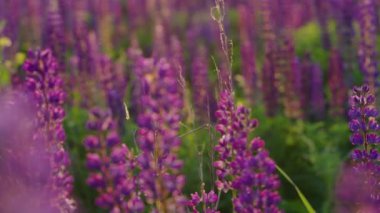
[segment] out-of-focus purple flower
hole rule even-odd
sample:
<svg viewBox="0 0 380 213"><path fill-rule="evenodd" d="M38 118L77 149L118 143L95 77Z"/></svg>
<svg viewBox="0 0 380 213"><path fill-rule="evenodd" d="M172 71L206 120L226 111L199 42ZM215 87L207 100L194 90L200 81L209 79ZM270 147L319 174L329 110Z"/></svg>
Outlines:
<svg viewBox="0 0 380 213"><path fill-rule="evenodd" d="M90 169L90 174L86 181L89 186L98 190L99 194L95 202L96 205L102 208L107 209L113 212L129 212L135 209L127 204L137 197L136 179L133 175L134 167L135 169L134 157L125 144L121 144L118 136L115 130L116 126L113 121L110 112L102 110L98 108L94 108L90 113L90 118L89 123L97 123L94 129L92 125L90 130L94 131L94 135L87 136L84 140L84 145L88 151L87 158L87 168ZM143 207L132 212L142 212L144 208Z"/></svg>
<svg viewBox="0 0 380 213"><path fill-rule="evenodd" d="M98 56L96 59L98 63L97 70L98 80L100 81L106 97L108 106L111 109L113 118L117 121L119 132L124 133L125 119L126 115L125 114L124 102L123 101L125 93L126 85L126 80L122 71L121 67L117 64L112 62L110 58L106 56Z"/></svg>
<svg viewBox="0 0 380 213"><path fill-rule="evenodd" d="M176 71L165 59L157 60L140 58L138 61L134 71L138 78L138 82L139 104L142 108L137 120L140 129L137 133L137 141L142 153L138 158L138 164L141 170L138 176L140 189L144 195L146 202L159 212L172 210L176 212L184 212L184 198L181 191L184 184L184 178L180 171L179 161L177 158L177 152L181 142L178 136L177 137L181 117L182 101L182 95Z"/></svg>
<svg viewBox="0 0 380 213"><path fill-rule="evenodd" d="M315 63L312 67L311 74L311 101L310 105L311 115L314 118L319 119L323 118L325 111L325 102L323 86L323 74L321 69L318 64L317 66Z"/></svg>
<svg viewBox="0 0 380 213"><path fill-rule="evenodd" d="M48 6L47 16L46 20L44 24L44 35L43 43L44 47L51 49L52 53L57 59L59 63L59 67L61 72L65 72L66 43L64 28L63 23L64 25L61 15L60 6L59 8L58 0L49 1Z"/></svg>
<svg viewBox="0 0 380 213"><path fill-rule="evenodd" d="M36 113L36 109L33 105L33 100L25 97L22 93L0 93L0 156L1 154L0 169L1 178L0 185L0 212L16 212L47 213L55 213L63 210L57 201L56 191L51 186L51 181L52 168L50 162L52 159L43 141L36 140L32 140L36 127L34 122Z"/></svg>
<svg viewBox="0 0 380 213"><path fill-rule="evenodd" d="M52 160L52 170L50 175L51 181L51 186L55 191L55 195L57 202L58 208L74 211L73 201L70 197L70 193L72 189L72 178L68 171L69 157L64 148L65 133L63 127L63 120L65 115L63 107L63 103L65 98L65 94L63 90L62 80L58 74L57 63L50 50L46 50L28 51L28 57L22 66L26 73L26 78L25 83L26 89L31 95L35 101L37 110L37 116L36 123L38 128L33 139L39 141L45 145ZM53 160L57 153L62 156Z"/></svg>
<svg viewBox="0 0 380 213"><path fill-rule="evenodd" d="M335 210L334 212L351 212L355 211L366 212L377 212L380 210L379 197L379 192L380 194L378 183L380 179L379 172L379 166L374 162L364 162L366 163L356 164L351 165L347 163L341 170L339 177L336 182L335 196L336 201Z"/></svg>
<svg viewBox="0 0 380 213"><path fill-rule="evenodd" d="M321 30L321 34L322 44L325 49L330 49L331 45L331 43L328 31L328 16L327 17L326 12L328 15L330 9L329 6L330 6L328 1L324 1L314 0L314 4L316 11L316 16Z"/></svg>
<svg viewBox="0 0 380 213"><path fill-rule="evenodd" d="M218 143L215 147L218 157L213 166L216 170L216 174L218 178L216 185L218 189L223 191L234 190L237 194L233 201L235 211L240 212L280 212L278 205L280 201L280 196L277 190L280 184L276 174L275 164L264 147L265 142L261 138L256 138L249 142L248 136L252 130L258 126L258 120L248 118L250 113L248 109L242 106L236 107L234 103L232 94L227 91L223 91L220 96L217 114L217 129L222 135Z"/></svg>
<svg viewBox="0 0 380 213"><path fill-rule="evenodd" d="M213 122L214 117L211 113L215 107L216 103L211 86L210 85L211 83L208 76L208 63L209 65L206 49L199 45L195 55L194 53L191 69L191 83L193 91L192 91L195 110L198 119L205 122L209 122L210 118Z"/></svg>
<svg viewBox="0 0 380 213"><path fill-rule="evenodd" d="M345 105L347 102L347 88L344 81L344 71L342 58L337 50L332 50L330 53L329 67L328 76L329 77L328 84L330 91L330 114L333 116L341 116L344 114L345 110Z"/></svg>
<svg viewBox="0 0 380 213"><path fill-rule="evenodd" d="M360 69L364 74L364 78L365 82L375 94L379 83L378 81L379 73L377 62L377 57L376 44L377 38L376 19L375 0L359 0L357 5L358 11L358 15L360 30L360 36L359 59Z"/></svg>
<svg viewBox="0 0 380 213"><path fill-rule="evenodd" d="M272 58L273 62L275 66L275 83L277 88L279 92L280 98L284 107L285 115L291 118L302 118L303 114L301 107L301 101L298 93L297 86L299 85L300 77L300 72L299 68L295 62L295 55L294 44L289 38L285 38L283 43L279 45L274 53L274 58Z"/></svg>
<svg viewBox="0 0 380 213"><path fill-rule="evenodd" d="M333 15L337 21L336 28L337 26L338 40L337 38L338 44L338 49L343 59L343 68L345 71L344 80L347 86L352 87L352 72L354 71L356 58L355 49L354 47L355 31L353 23L357 14L355 10L357 7L357 1L353 0L333 0L329 3L331 3L331 8L334 8L334 12Z"/></svg>
<svg viewBox="0 0 380 213"><path fill-rule="evenodd" d="M240 52L242 60L241 64L242 74L244 78L245 86L244 90L246 94L247 99L251 102L253 102L254 98L257 97L257 80L256 65L255 60L254 47L251 41L253 32L252 31L253 27L251 22L254 22L254 16L247 5L241 5L238 7L239 15L239 20L240 42Z"/></svg>
<svg viewBox="0 0 380 213"><path fill-rule="evenodd" d="M264 60L264 63L262 71L262 87L263 95L265 103L266 114L269 116L273 116L276 114L278 107L278 93L277 89L275 85L275 71L274 66L271 59L269 58L272 56L267 54Z"/></svg>

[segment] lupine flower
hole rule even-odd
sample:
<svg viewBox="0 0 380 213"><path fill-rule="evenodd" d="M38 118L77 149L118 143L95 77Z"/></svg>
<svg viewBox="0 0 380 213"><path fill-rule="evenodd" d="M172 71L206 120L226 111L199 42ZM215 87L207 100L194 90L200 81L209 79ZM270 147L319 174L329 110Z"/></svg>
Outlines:
<svg viewBox="0 0 380 213"><path fill-rule="evenodd" d="M302 59L301 66L301 80L302 82L300 96L301 102L301 106L304 111L304 116L307 117L311 114L309 112L311 93L311 73L313 65L309 53L305 53Z"/></svg>
<svg viewBox="0 0 380 213"><path fill-rule="evenodd" d="M379 129L379 125L376 120L379 113L374 107L375 97L371 92L371 88L367 85L359 87L355 87L350 102L351 107L348 114L350 119L349 124L349 128L352 132L350 139L351 143L358 148L353 150L352 155L353 165L349 168L350 176L354 177L353 179L345 178L341 186L347 188L344 184L349 184L351 191L356 191L352 194L360 195L360 198L347 194L347 189L338 188L338 198L342 200L341 202L351 202L354 206L355 209L360 208L374 208L378 210L380 209L379 200L380 202L380 189L379 184L380 177L379 173L380 169L378 162L378 152L375 146L380 143L380 137L376 134Z"/></svg>
<svg viewBox="0 0 380 213"><path fill-rule="evenodd" d="M375 0L358 0L359 17L360 35L359 60L360 67L364 75L364 79L366 84L370 87L371 91L375 91L378 86L378 78L379 74L377 62L376 39L377 30L376 27L376 19Z"/></svg>
<svg viewBox="0 0 380 213"><path fill-rule="evenodd" d="M258 124L257 120L249 118L249 110L243 106L235 107L231 92L223 91L220 96L218 107L216 114L218 120L216 129L222 136L215 148L219 158L212 164L215 168L218 179L216 183L217 188L224 191L235 190L237 194L233 201L235 211L240 212L280 212L278 205L280 201L280 197L278 192L279 182L277 175L275 173L275 164L264 147L265 143L262 139L256 138L249 142L248 135Z"/></svg>
<svg viewBox="0 0 380 213"><path fill-rule="evenodd" d="M299 73L299 68L296 64L294 60L295 57L294 46L291 40L285 38L285 41L280 47L276 49L274 60L275 68L275 82L279 91L280 99L284 107L285 115L291 118L302 118L303 114L301 107L301 101L299 95L299 90L297 90L297 85L299 85L300 77L301 76L296 74Z"/></svg>
<svg viewBox="0 0 380 213"><path fill-rule="evenodd" d="M351 0L337 0L333 1L330 1L332 5L330 6L335 9L333 14L337 22L337 26L336 24L338 36L337 42L338 40L338 48L341 55L343 59L345 73L344 79L347 86L352 86L352 72L354 71L354 67L356 59L355 49L354 48L354 44L355 30L353 24L356 14L355 12L357 1Z"/></svg>
<svg viewBox="0 0 380 213"><path fill-rule="evenodd" d="M329 12L329 5L328 1L324 1L314 0L314 3L316 11L317 20L321 30L321 34L322 44L325 49L330 49L331 43L328 31L328 25L327 27L328 21L328 16L325 14Z"/></svg>
<svg viewBox="0 0 380 213"><path fill-rule="evenodd" d="M196 115L197 113L199 120L207 122L210 120L208 118L211 116L211 120L215 120L213 119L213 115L210 115L209 111L212 111L216 104L212 89L210 86L210 83L208 75L208 66L207 53L205 49L201 46L199 46L196 53L193 59L191 69L191 78L193 99Z"/></svg>
<svg viewBox="0 0 380 213"><path fill-rule="evenodd" d="M65 98L65 94L62 88L62 79L58 76L57 63L50 50L29 51L27 59L22 66L26 73L26 80L25 84L26 88L36 102L37 114L36 123L38 128L32 140L38 140L45 145L48 151L51 163L52 169L50 176L50 187L55 190L55 195L51 198L56 201L59 208L63 211L74 211L73 202L70 197L73 179L68 172L68 167L70 163L68 153L64 150L65 134L63 126L63 121L65 114L63 107L63 103Z"/></svg>
<svg viewBox="0 0 380 213"><path fill-rule="evenodd" d="M125 123L125 112L123 99L124 99L126 84L126 80L122 72L119 68L117 64L112 62L111 59L104 55L102 56L98 56L97 61L98 62L97 73L99 80L100 81L105 94L108 106L111 109L113 118L117 120L119 132L123 132Z"/></svg>
<svg viewBox="0 0 380 213"><path fill-rule="evenodd" d="M199 212L208 213L219 213L219 211L215 210L215 206L218 200L218 195L213 191L208 192L208 194L203 188L201 195L198 194L198 192L191 194L191 199L189 200L187 205L190 207L193 213L201 213ZM203 211L199 211L198 208L201 208L202 210ZM203 208L198 206L202 206L203 204Z"/></svg>
<svg viewBox="0 0 380 213"><path fill-rule="evenodd" d="M137 134L137 140L141 153L137 160L141 170L138 176L139 180L138 185L148 204L153 206L154 210L160 212L184 212L184 204L185 200L181 191L184 184L184 177L180 172L183 163L177 158L177 152L181 142L177 135L181 116L182 100L177 78L177 74L171 65L164 59L157 61L141 58L138 62L135 71L138 78L139 100L142 110L139 114L137 123L140 128Z"/></svg>
<svg viewBox="0 0 380 213"><path fill-rule="evenodd" d="M0 172L1 176L0 187L0 212L20 212L43 213L53 213L60 212L55 201L51 201L51 197L55 195L54 189L50 186L50 177L51 173L50 156L46 149L47 147L40 141L36 140L32 140L36 126L34 122L36 109L33 105L34 101L23 94L13 93L0 93L0 153L1 158L0 165Z"/></svg>
<svg viewBox="0 0 380 213"><path fill-rule="evenodd" d="M116 131L116 126L109 111L95 108L91 110L89 121L87 123L87 128L95 134L86 137L83 142L87 151L86 162L86 167L90 170L90 174L87 180L87 184L99 192L98 196L95 201L95 205L113 212L143 212L144 208L144 204L137 193L136 178L132 175L135 168L135 163L133 155L125 144L122 144L120 139Z"/></svg>
<svg viewBox="0 0 380 213"><path fill-rule="evenodd" d="M358 149L354 150L352 157L357 160L377 160L377 152L375 148L374 150L374 145L380 143L380 137L375 133L379 130L379 126L376 119L379 113L374 107L375 100L375 96L370 93L370 87L366 85L359 87L355 87L353 90L353 95L351 98L351 107L349 111L349 119L350 117L349 128L353 133L350 138L351 144L358 146L363 146L364 149Z"/></svg>
<svg viewBox="0 0 380 213"><path fill-rule="evenodd" d="M275 85L275 71L274 66L271 59L270 58L271 56L267 54L265 58L263 67L262 72L262 88L264 101L265 105L266 113L269 116L273 116L276 114L278 107L278 93L277 89Z"/></svg>
<svg viewBox="0 0 380 213"><path fill-rule="evenodd" d="M323 86L323 74L321 69L318 64L317 66L316 64L312 66L311 73L311 89L310 108L312 117L317 118L315 119L320 119L324 116L325 108L325 102Z"/></svg>
<svg viewBox="0 0 380 213"><path fill-rule="evenodd" d="M254 47L251 41L252 37L251 33L252 25L251 20L254 16L249 13L253 12L248 10L247 6L241 5L238 9L240 17L239 21L240 33L240 41L241 47L240 51L242 60L242 74L244 78L245 86L245 91L247 99L251 102L254 100L254 96L257 91L257 82L256 65L255 60Z"/></svg>
<svg viewBox="0 0 380 213"><path fill-rule="evenodd" d="M347 89L344 80L344 71L342 58L337 50L332 50L330 54L329 66L328 77L329 77L328 84L330 92L330 114L333 116L342 116L345 111L345 105L347 101Z"/></svg>
<svg viewBox="0 0 380 213"><path fill-rule="evenodd" d="M44 32L44 39L43 39L45 47L50 49L59 62L60 71L65 72L65 62L66 44L64 32L63 20L59 9L58 0L49 1L47 16Z"/></svg>
<svg viewBox="0 0 380 213"><path fill-rule="evenodd" d="M353 164L354 165L347 164L342 168L339 176L336 182L335 193L336 199L336 203L334 212L372 212L377 212L380 210L379 199L379 190L378 183L380 178L378 174L380 170L379 171L379 166L373 163L367 163L360 166Z"/></svg>

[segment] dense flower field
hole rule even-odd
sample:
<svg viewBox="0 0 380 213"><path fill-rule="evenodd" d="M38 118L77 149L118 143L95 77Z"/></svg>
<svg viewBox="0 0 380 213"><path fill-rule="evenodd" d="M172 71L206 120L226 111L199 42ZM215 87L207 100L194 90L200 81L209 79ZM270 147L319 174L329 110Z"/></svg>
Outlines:
<svg viewBox="0 0 380 213"><path fill-rule="evenodd" d="M378 118L380 105L378 56L380 27L380 1L371 0L98 0L0 0L0 213L140 212L171 213L193 212L199 213L235 212L239 213L316 212L356 212L373 213L380 212L380 159L377 146L380 142Z"/></svg>

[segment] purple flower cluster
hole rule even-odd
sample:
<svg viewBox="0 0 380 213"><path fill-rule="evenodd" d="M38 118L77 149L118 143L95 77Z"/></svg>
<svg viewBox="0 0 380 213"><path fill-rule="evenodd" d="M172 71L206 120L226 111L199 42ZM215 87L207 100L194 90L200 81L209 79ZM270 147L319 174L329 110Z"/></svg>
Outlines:
<svg viewBox="0 0 380 213"><path fill-rule="evenodd" d="M185 178L180 172L182 165L182 161L177 158L177 152L181 143L178 133L181 116L182 100L182 96L178 81L176 70L165 59L157 60L140 58L135 68L135 72L138 77L139 101L139 106L141 106L141 111L138 116L137 123L140 128L137 134L137 141L141 152L137 159L137 163L140 168L138 185L148 204L153 206L154 210L160 212L183 212L185 199L181 192L185 182Z"/></svg>
<svg viewBox="0 0 380 213"><path fill-rule="evenodd" d="M218 196L217 195L214 191L211 191L208 193L204 190L203 189L201 195L198 194L198 192L191 194L191 198L188 202L188 205L191 209L193 213L200 213L200 211L196 207L201 208L198 206L202 206L202 212L205 213L219 213L219 211L215 210L215 206L218 200Z"/></svg>
<svg viewBox="0 0 380 213"><path fill-rule="evenodd" d="M49 198L55 195L53 187L46 187L50 182L51 166L48 152L45 145L40 141L32 140L35 130L34 120L36 111L32 100L21 93L9 92L2 92L0 95L0 152L1 159L0 164L0 204L0 212L16 212L47 213L54 213L59 212L59 204Z"/></svg>
<svg viewBox="0 0 380 213"><path fill-rule="evenodd" d="M241 47L240 52L242 60L242 74L244 78L245 88L244 88L247 99L252 103L254 99L255 93L257 89L257 78L255 58L254 47L251 41L253 36L252 35L252 22L254 18L252 11L249 10L249 5L243 5L243 4L238 7L239 15L240 15L239 19L240 41Z"/></svg>
<svg viewBox="0 0 380 213"><path fill-rule="evenodd" d="M97 74L98 78L102 85L104 91L108 106L111 110L113 118L117 120L119 132L121 133L124 131L125 115L124 103L123 101L125 93L126 84L126 80L123 74L123 70L119 64L113 63L109 57L102 55L103 56L98 56L97 61Z"/></svg>
<svg viewBox="0 0 380 213"><path fill-rule="evenodd" d="M191 80L193 92L192 91L195 111L201 121L205 122L209 122L209 117L214 115L209 115L211 111L215 108L216 104L215 97L213 96L213 92L210 83L211 83L208 76L208 64L207 53L205 49L200 46L197 49L196 54L194 54L192 63L191 72ZM210 117L212 121L214 117Z"/></svg>
<svg viewBox="0 0 380 213"><path fill-rule="evenodd" d="M218 132L220 132L222 136L215 148L218 155L218 160L212 165L216 168L216 172L218 179L216 183L217 188L224 191L233 190L237 192L236 196L233 199L234 209L238 212L281 212L277 207L280 201L280 197L277 191L279 184L274 161L270 158L268 153L264 147L265 143L261 138L256 138L249 142L248 136L252 130L258 126L258 121L254 119L249 118L250 111L243 106L235 107L232 94L224 90L221 94L218 107L216 114L218 120L216 128Z"/></svg>
<svg viewBox="0 0 380 213"><path fill-rule="evenodd" d="M347 88L344 81L344 71L342 58L337 50L332 50L330 54L329 66L328 75L329 77L328 84L331 95L330 100L330 114L333 116L339 116L343 115L345 111L345 107L347 100Z"/></svg>
<svg viewBox="0 0 380 213"><path fill-rule="evenodd" d="M355 87L353 90L353 95L351 98L351 107L349 111L349 119L350 117L349 128L353 133L350 138L351 144L358 146L363 146L364 149L358 149L354 150L353 157L356 160L376 160L378 157L378 151L372 147L380 142L380 137L375 133L380 129L379 125L376 120L376 118L379 114L377 109L374 108L375 96L370 93L370 87L366 85L359 87Z"/></svg>
<svg viewBox="0 0 380 213"><path fill-rule="evenodd" d="M37 129L33 139L39 141L44 144L50 156L51 172L50 176L51 180L50 186L56 191L55 197L51 198L58 203L59 207L67 211L73 211L73 202L70 198L70 193L72 189L73 178L68 172L68 167L70 162L68 154L64 148L65 136L65 132L63 126L63 121L65 114L63 105L65 94L62 88L62 79L58 76L57 63L50 50L48 50L28 51L28 57L24 63L23 68L26 73L26 78L25 82L26 88L35 101L37 110L36 119Z"/></svg>
<svg viewBox="0 0 380 213"><path fill-rule="evenodd" d="M361 37L360 41L359 56L360 61L359 62L361 70L364 74L365 82L371 89L371 90L375 91L378 86L379 82L378 83L379 72L377 62L377 58L376 43L377 39L376 13L375 0L359 0L357 5L359 12L358 16L359 16L360 35Z"/></svg>
<svg viewBox="0 0 380 213"><path fill-rule="evenodd" d="M323 86L323 73L319 65L315 63L312 67L311 72L311 83L310 88L311 86L310 108L311 114L313 118L320 119L324 116L325 108L325 100Z"/></svg>
<svg viewBox="0 0 380 213"><path fill-rule="evenodd" d="M47 19L45 24L44 35L44 46L52 50L53 54L59 62L60 71L63 72L65 71L65 62L66 44L64 32L63 20L60 12L60 8L57 1L49 1L48 7L49 6L47 14Z"/></svg>
<svg viewBox="0 0 380 213"><path fill-rule="evenodd" d="M135 161L132 153L125 144L122 144L117 132L110 112L95 108L91 110L89 121L86 123L89 130L94 131L94 135L90 135L85 138L83 143L88 152L86 158L86 167L90 170L90 174L87 180L87 184L98 191L99 195L96 199L96 205L102 208L110 210L110 212L143 212L144 208L144 204L137 192L136 178L132 175L135 168Z"/></svg>

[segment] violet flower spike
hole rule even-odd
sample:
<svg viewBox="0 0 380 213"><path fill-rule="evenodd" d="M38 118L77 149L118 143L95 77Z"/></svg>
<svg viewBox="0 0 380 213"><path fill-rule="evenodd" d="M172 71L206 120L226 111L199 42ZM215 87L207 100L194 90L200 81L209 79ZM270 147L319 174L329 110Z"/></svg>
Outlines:
<svg viewBox="0 0 380 213"><path fill-rule="evenodd" d="M112 118L111 113L97 108L93 108L90 113L90 118L87 123L87 127L94 132L94 135L90 135L85 138L83 142L87 151L86 162L86 167L90 170L90 174L86 181L89 186L97 190L99 194L95 201L97 206L108 210L112 212L144 212L144 205L138 193L138 189L136 186L136 179L133 174L135 167L134 157L126 145L122 143L116 131L116 125Z"/></svg>
<svg viewBox="0 0 380 213"><path fill-rule="evenodd" d="M51 179L50 187L56 191L52 199L56 202L61 211L67 211L71 212L75 210L74 202L70 196L72 188L73 180L72 176L68 173L68 166L70 163L69 156L64 148L65 136L65 132L63 126L63 120L65 116L65 112L63 106L66 94L63 90L63 82L58 73L56 60L49 49L44 50L28 51L28 57L23 65L26 75L25 85L26 89L35 101L37 110L36 121L37 128L33 140L41 141L47 148L51 160L52 170L49 178Z"/></svg>
<svg viewBox="0 0 380 213"><path fill-rule="evenodd" d="M233 200L234 208L236 212L281 212L278 208L280 200L280 196L277 190L279 186L279 182L278 177L275 172L275 164L264 147L265 143L262 139L256 138L249 142L247 137L251 131L258 126L258 120L248 118L250 113L247 108L241 106L235 107L232 94L224 90L220 96L217 113L216 111L217 122L216 129L223 136L219 139L219 143L215 146L215 150L219 155L213 165L216 170L217 179L216 184L218 190L226 192L232 190L236 192L236 196Z"/></svg>

